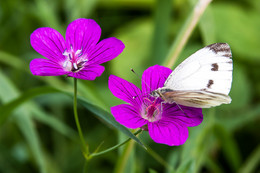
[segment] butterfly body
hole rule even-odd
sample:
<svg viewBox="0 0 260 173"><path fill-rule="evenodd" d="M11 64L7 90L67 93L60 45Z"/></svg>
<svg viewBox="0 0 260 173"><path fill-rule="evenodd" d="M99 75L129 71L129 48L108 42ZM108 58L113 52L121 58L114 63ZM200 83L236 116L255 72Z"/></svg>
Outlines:
<svg viewBox="0 0 260 173"><path fill-rule="evenodd" d="M229 45L226 43L216 43L205 47L199 50L182 62L169 76L165 82L163 87L158 89L151 92L151 96L156 97L161 97L165 103L175 103L186 106L192 107L203 108L207 108L224 104L228 104L231 102L231 98L228 95L230 91L232 81L232 77L233 65L231 51Z"/></svg>

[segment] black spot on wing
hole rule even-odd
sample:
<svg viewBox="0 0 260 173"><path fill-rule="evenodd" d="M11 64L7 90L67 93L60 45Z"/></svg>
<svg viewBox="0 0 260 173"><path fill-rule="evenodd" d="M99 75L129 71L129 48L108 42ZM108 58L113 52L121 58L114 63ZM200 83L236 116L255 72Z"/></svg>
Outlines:
<svg viewBox="0 0 260 173"><path fill-rule="evenodd" d="M219 66L218 65L217 63L213 63L212 66L211 71L218 71Z"/></svg>
<svg viewBox="0 0 260 173"><path fill-rule="evenodd" d="M210 88L214 83L214 81L213 80L209 80L207 86L207 88Z"/></svg>

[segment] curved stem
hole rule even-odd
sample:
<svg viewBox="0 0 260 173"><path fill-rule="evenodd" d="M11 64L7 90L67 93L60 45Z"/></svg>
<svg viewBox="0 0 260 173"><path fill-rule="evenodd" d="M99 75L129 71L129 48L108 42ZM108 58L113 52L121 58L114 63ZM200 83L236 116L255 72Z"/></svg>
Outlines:
<svg viewBox="0 0 260 173"><path fill-rule="evenodd" d="M74 78L74 116L75 120L79 135L81 143L84 156L87 158L89 153L88 154L88 149L83 135L80 124L78 116L77 107L77 80L78 79Z"/></svg>
<svg viewBox="0 0 260 173"><path fill-rule="evenodd" d="M131 140L131 138L129 138L123 142L112 147L100 152L91 154L90 155L89 157L91 158L92 157L98 156L114 150L120 147L125 144ZM139 129L138 131L133 134L136 135L140 133L141 131L142 133L142 129Z"/></svg>

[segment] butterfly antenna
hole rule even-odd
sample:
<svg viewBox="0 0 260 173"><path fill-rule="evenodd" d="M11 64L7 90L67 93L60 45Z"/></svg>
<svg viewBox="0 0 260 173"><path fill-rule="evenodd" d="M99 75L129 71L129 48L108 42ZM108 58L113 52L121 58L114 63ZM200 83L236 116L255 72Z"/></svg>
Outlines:
<svg viewBox="0 0 260 173"><path fill-rule="evenodd" d="M132 67L131 70L135 75L139 77L144 84L150 89L150 92L152 90L147 83L143 80L142 80L141 76L136 73Z"/></svg>
<svg viewBox="0 0 260 173"><path fill-rule="evenodd" d="M143 80L142 80L141 76L136 73L132 67L131 70L139 79L140 77L140 79L150 90L151 92L152 90L147 83ZM139 95L135 96L132 98L134 99ZM147 91L147 93L148 93L148 92ZM150 93L150 92L149 91L149 93Z"/></svg>

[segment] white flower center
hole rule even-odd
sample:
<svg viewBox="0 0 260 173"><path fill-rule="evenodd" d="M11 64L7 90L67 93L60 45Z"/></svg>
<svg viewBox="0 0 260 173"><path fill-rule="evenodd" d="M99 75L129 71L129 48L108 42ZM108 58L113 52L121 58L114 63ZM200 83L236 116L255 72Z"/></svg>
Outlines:
<svg viewBox="0 0 260 173"><path fill-rule="evenodd" d="M63 64L63 68L68 71L77 72L81 70L84 66L88 60L87 57L88 56L83 55L82 49L75 52L71 46L71 49L69 50L65 50L63 54L65 57L66 55L66 59Z"/></svg>

